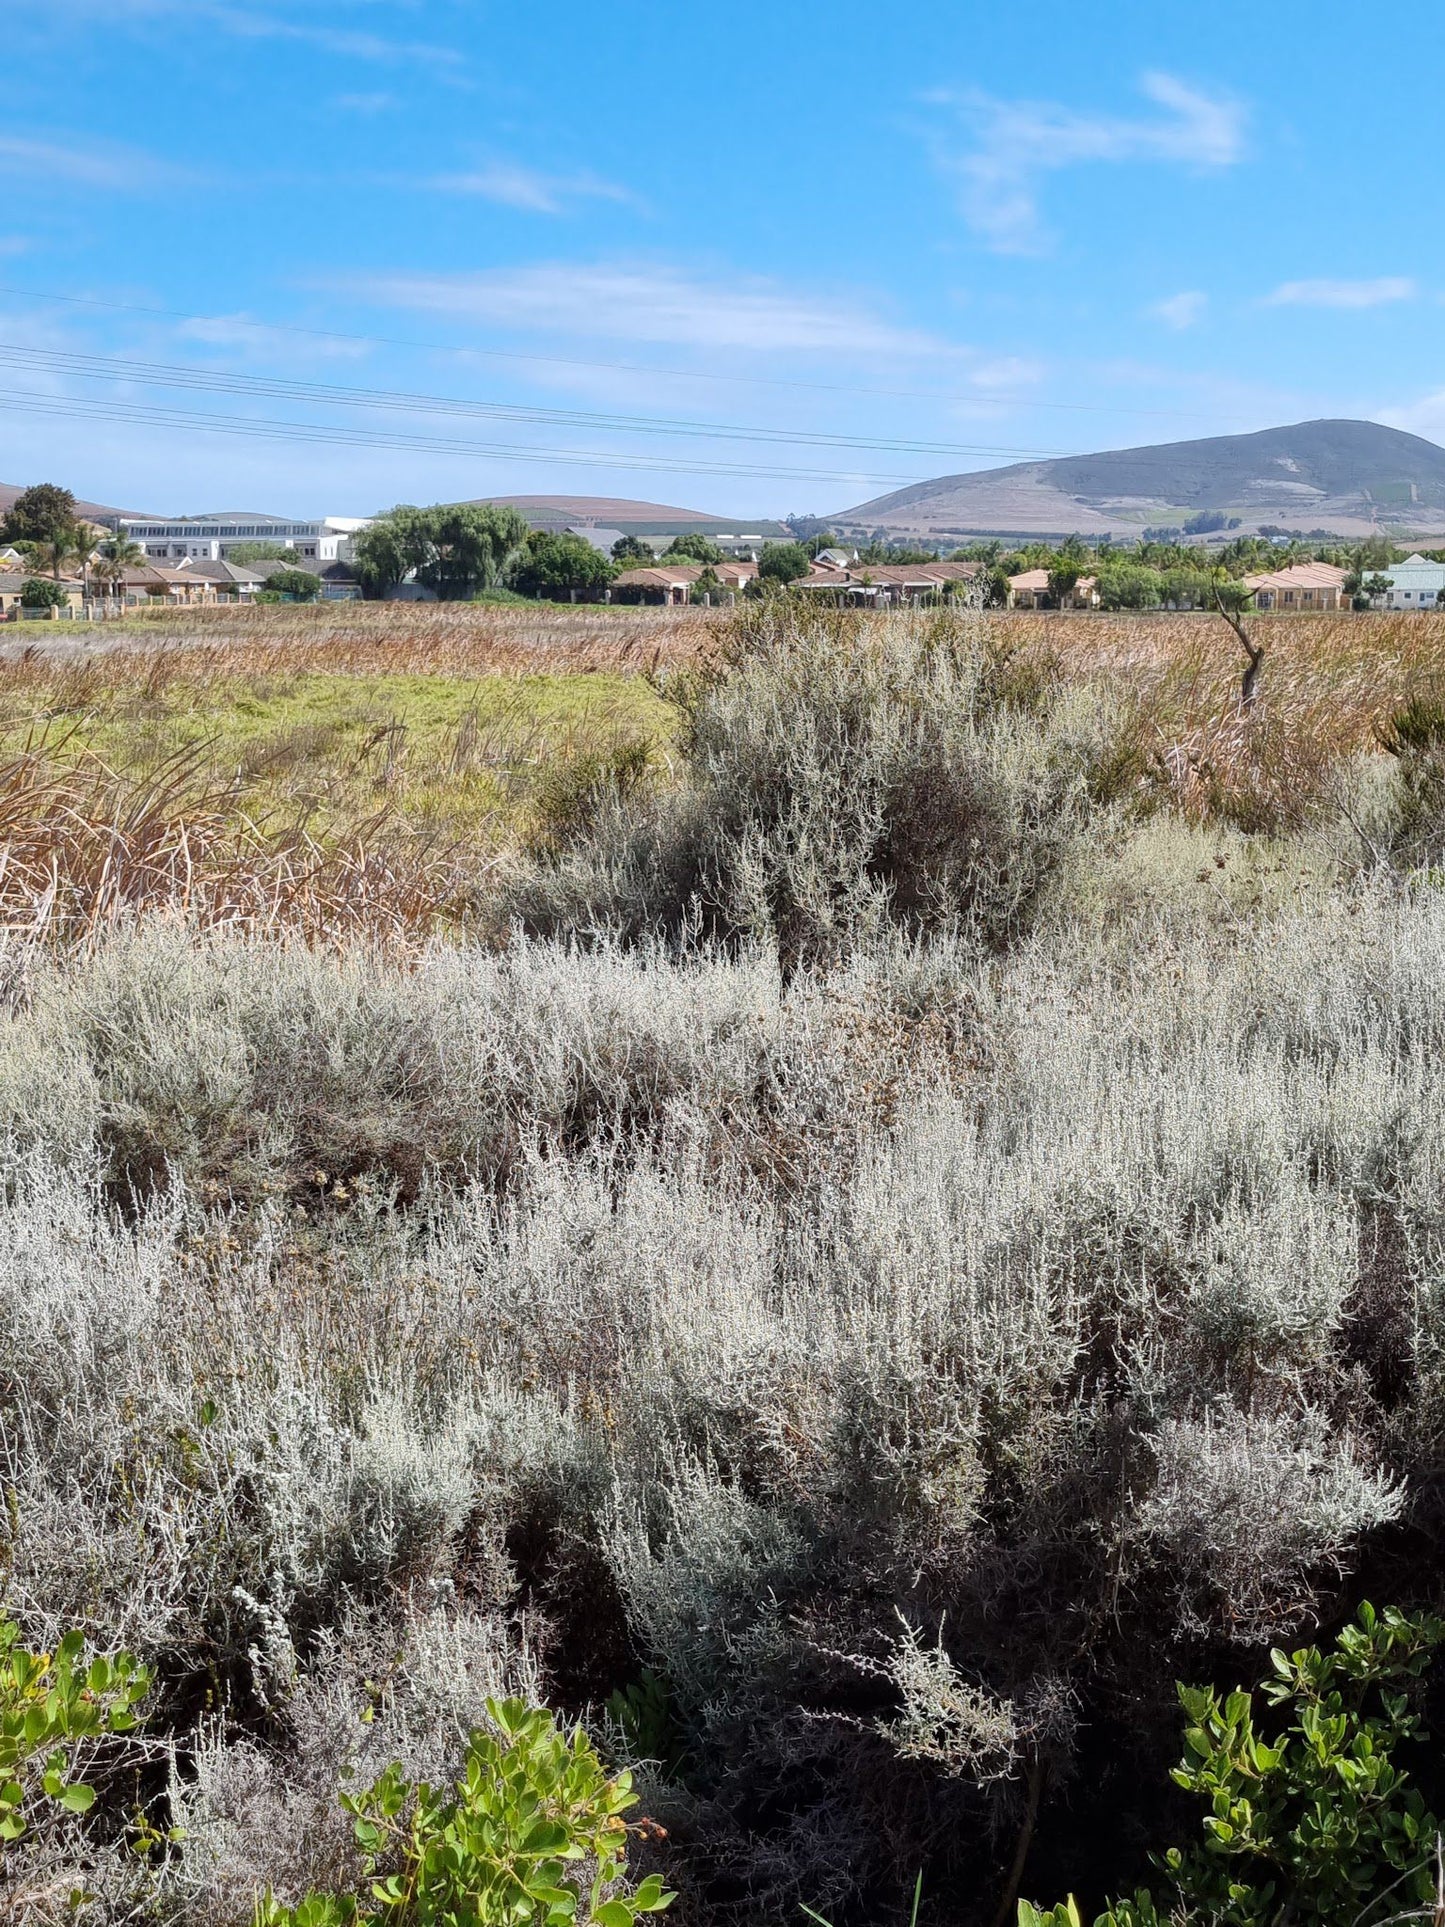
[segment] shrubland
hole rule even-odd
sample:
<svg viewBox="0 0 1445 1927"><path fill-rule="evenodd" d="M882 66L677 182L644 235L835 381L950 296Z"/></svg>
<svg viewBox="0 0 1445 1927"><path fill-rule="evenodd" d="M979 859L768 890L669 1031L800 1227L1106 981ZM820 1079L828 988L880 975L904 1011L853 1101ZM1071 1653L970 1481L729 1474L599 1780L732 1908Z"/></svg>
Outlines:
<svg viewBox="0 0 1445 1927"><path fill-rule="evenodd" d="M1440 1603L1445 1379L1441 1189L1445 991L1445 725L1431 685L1445 626L1343 626L1314 657L1275 624L1254 712L1239 714L1228 631L1047 626L954 612L875 619L803 616L777 604L655 664L651 697L669 707L669 761L603 741L545 771L532 818L489 852L464 937L194 914L166 877L84 928L11 919L0 980L0 1563L5 1611L36 1652L70 1635L146 1667L142 1734L97 1740L86 1811L47 1813L0 1860L13 1911L224 1925L376 1903L357 1822L426 1811L465 1831L474 1761L503 1784L513 1702L552 1709L537 1758L581 1721L606 1785L634 1776L622 1884L574 1883L577 1918L674 1888L678 1921L902 1920L922 1869L922 1921L994 1923L1023 1895L1098 1907L1151 1883L1150 1855L1180 1837L1176 1681L1218 1683L1197 1720L1243 1716L1226 1691L1348 1621L1363 1597L1421 1614ZM1445 1798L1432 1754L1414 1770L1427 1807ZM379 1879L421 1865L398 1832Z"/></svg>

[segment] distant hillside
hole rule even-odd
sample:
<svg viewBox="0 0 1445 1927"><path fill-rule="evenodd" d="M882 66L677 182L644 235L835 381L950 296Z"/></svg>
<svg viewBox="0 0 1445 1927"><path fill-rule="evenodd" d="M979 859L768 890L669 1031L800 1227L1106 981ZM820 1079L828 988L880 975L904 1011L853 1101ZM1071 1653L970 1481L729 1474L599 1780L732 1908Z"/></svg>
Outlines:
<svg viewBox="0 0 1445 1927"><path fill-rule="evenodd" d="M1419 536L1445 530L1445 449L1417 436L1367 421L1320 420L1235 436L1224 436L1018 464L918 483L828 518L837 527L932 535L1029 534L1137 535L1144 526L1172 526L1204 510L1238 518L1245 532L1267 525L1361 536L1379 527Z"/></svg>
<svg viewBox="0 0 1445 1927"><path fill-rule="evenodd" d="M560 529L575 523L588 523L629 533L671 534L689 531L787 536L783 524L767 519L736 520L691 509L625 498L610 498L579 495L522 495L478 499L498 505L515 508L534 529Z"/></svg>

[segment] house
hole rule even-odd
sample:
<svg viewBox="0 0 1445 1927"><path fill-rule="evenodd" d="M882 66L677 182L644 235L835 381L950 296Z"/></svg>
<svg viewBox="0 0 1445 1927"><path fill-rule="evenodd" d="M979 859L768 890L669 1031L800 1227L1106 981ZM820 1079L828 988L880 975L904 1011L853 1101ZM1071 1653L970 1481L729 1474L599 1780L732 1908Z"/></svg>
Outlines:
<svg viewBox="0 0 1445 1927"><path fill-rule="evenodd" d="M77 580L62 577L61 586L66 592L66 601L57 608L25 609L21 603L25 584L36 577L34 570L23 572L7 572L0 575L0 619L11 621L23 619L60 619L83 616L85 602L83 584Z"/></svg>
<svg viewBox="0 0 1445 1927"><path fill-rule="evenodd" d="M669 606L687 604L695 585L705 572L704 564L659 562L653 565L625 571L614 579L608 592L608 600L660 603ZM713 572L723 587L735 589L757 572L756 565L720 563Z"/></svg>
<svg viewBox="0 0 1445 1927"><path fill-rule="evenodd" d="M155 564L144 564L125 568L118 582L106 585L110 595L116 595L129 606L189 606L217 601L216 584L195 573L192 567L181 569Z"/></svg>
<svg viewBox="0 0 1445 1927"><path fill-rule="evenodd" d="M911 602L943 594L949 584L971 580L978 571L976 562L930 562L921 564L865 565L854 562L844 569L823 561L821 552L808 576L794 585L797 589L862 605L877 605L889 602Z"/></svg>
<svg viewBox="0 0 1445 1927"><path fill-rule="evenodd" d="M1076 610L1099 608L1100 600L1096 578L1092 576L1080 576L1075 585L1061 596L1055 597L1049 589L1049 571L1038 567L1008 578L1009 606L1017 609L1034 610L1056 608Z"/></svg>
<svg viewBox="0 0 1445 1927"><path fill-rule="evenodd" d="M209 583L219 600L250 602L258 590L265 586L267 576L259 570L221 560L188 561L183 565L186 573Z"/></svg>
<svg viewBox="0 0 1445 1927"><path fill-rule="evenodd" d="M1264 574L1244 577L1244 587L1253 592L1256 608L1262 611L1297 612L1337 611L1349 607L1349 596L1344 587L1346 571L1329 563L1307 562Z"/></svg>
<svg viewBox="0 0 1445 1927"><path fill-rule="evenodd" d="M1440 598L1445 589L1445 564L1430 561L1416 552L1404 561L1380 572L1390 584L1384 605L1390 609L1433 609L1439 606Z"/></svg>

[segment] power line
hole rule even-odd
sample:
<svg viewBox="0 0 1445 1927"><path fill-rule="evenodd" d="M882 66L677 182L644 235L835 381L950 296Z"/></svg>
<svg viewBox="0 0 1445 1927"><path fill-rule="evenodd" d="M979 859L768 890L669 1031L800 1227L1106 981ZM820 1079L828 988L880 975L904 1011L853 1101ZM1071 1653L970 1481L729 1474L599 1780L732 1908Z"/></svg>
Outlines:
<svg viewBox="0 0 1445 1927"><path fill-rule="evenodd" d="M545 426L599 428L615 432L674 435L775 444L951 456L1044 459L1061 452L1053 450L927 442L877 437L856 437L817 432L661 417L631 416L599 411L568 410L438 396L408 391L352 387L47 349L0 341L0 365L71 375L79 379L132 381L142 385L381 410L515 421Z"/></svg>
<svg viewBox="0 0 1445 1927"><path fill-rule="evenodd" d="M276 333L363 346L398 347L452 356L702 381L748 387L761 386L819 393L961 403L1002 402L1055 412L1106 414L1181 421L1216 421L1217 417L1199 412L1045 400L1025 395L985 390L962 392L872 387L849 383L824 383L758 375L733 375L711 370L670 368L632 362L611 362L308 327L297 324L249 321L232 316L210 315L0 284L0 295L204 325L248 328L259 334Z"/></svg>
<svg viewBox="0 0 1445 1927"><path fill-rule="evenodd" d="M0 390L0 403L13 412L74 419L105 420L193 432L220 433L307 445L379 448L469 458L578 463L641 472L699 474L756 479L780 479L837 482L841 480L906 485L924 479L914 475L870 475L853 472L842 478L836 472L621 455L610 451L541 448L455 441L447 438L402 435L322 423L292 423L249 417L205 414L89 398L45 396L30 390Z"/></svg>

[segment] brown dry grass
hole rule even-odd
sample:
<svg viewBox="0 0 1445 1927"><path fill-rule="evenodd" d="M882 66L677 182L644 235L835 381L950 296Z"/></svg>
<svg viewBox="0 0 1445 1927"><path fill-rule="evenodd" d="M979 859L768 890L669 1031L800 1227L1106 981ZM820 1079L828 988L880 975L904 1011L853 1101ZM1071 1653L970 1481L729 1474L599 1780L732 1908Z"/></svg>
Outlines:
<svg viewBox="0 0 1445 1927"><path fill-rule="evenodd" d="M722 618L719 611L581 605L574 610L474 604L331 603L307 606L223 607L160 611L95 628L52 625L5 636L0 648L0 679L47 674L57 661L104 661L106 681L143 682L157 660L187 664L187 674L202 674L206 663L227 676L285 673L426 674L454 675L613 672L649 669L692 659L707 645Z"/></svg>
<svg viewBox="0 0 1445 1927"><path fill-rule="evenodd" d="M1266 650L1255 707L1244 715L1238 703L1243 654L1228 628L1216 615L1202 614L1012 615L996 619L1012 647L1051 654L1067 678L1100 682L1119 698L1129 714L1130 775L1198 820L1220 817L1246 830L1289 830L1300 826L1329 799L1333 775L1343 761L1378 748L1378 731L1405 702L1421 693L1445 691L1445 616L1374 613L1330 616L1252 615L1246 626Z"/></svg>
<svg viewBox="0 0 1445 1927"><path fill-rule="evenodd" d="M417 833L386 808L360 812L321 839L303 821L256 815L249 765L226 780L194 750L130 771L92 753L64 754L73 722L101 701L207 700L219 689L301 675L443 677L626 672L695 661L717 643L720 617L692 611L334 605L317 608L175 612L80 637L48 632L43 644L0 658L0 713L37 717L32 738L0 764L0 928L35 939L84 940L143 910L159 909L199 924L296 931L314 941L365 938L404 944L464 928L498 856L495 824L464 840ZM1291 831L1325 806L1340 761L1378 747L1378 730L1409 697L1445 689L1445 616L1252 617L1267 651L1254 710L1239 711L1240 649L1225 625L1210 615L1005 615L985 618L994 645L1055 664L1065 678L1107 687L1122 713L1113 793L1250 830Z"/></svg>

